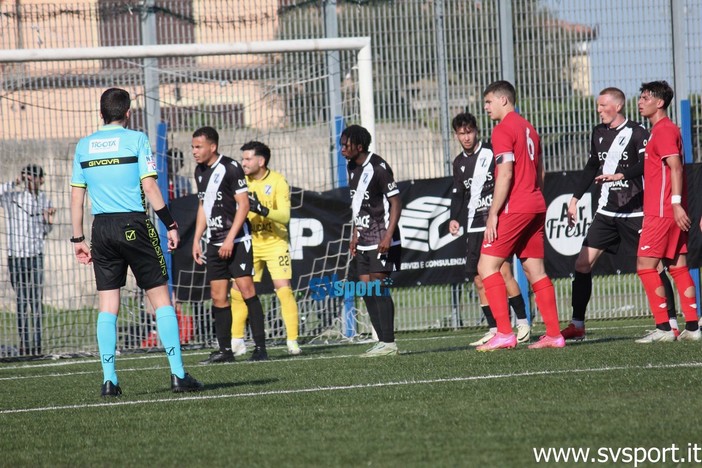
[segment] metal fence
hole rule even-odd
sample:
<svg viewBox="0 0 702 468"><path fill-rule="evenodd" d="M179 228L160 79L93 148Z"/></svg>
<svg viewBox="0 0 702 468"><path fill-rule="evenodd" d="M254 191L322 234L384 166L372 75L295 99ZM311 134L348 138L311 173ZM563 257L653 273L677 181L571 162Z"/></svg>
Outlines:
<svg viewBox="0 0 702 468"><path fill-rule="evenodd" d="M691 105L694 160L699 162L702 144L702 0L593 1L363 0L149 0L140 2L101 0L47 3L21 0L0 3L0 49L107 47L123 45L232 42L341 36L371 36L373 50L376 150L391 163L399 180L447 176L451 157L459 149L446 122L453 114L467 109L477 115L485 139L493 125L482 112L481 91L493 79L508 78L516 83L520 111L530 119L543 138L547 171L580 170L587 157L589 130L598 123L594 96L604 86L618 86L628 94L628 116L638 120L635 103L640 82L666 78ZM96 303L90 275L78 267L65 240L70 236L68 185L73 149L79 137L93 131L99 124L97 101L103 87L124 86L135 96L133 128L148 129L154 107L169 124L168 145L188 152L191 131L210 122L222 130L224 151L233 155L244 140L264 137L272 142L275 167L287 175L293 185L318 191L333 187L333 142L329 141L328 55L310 53L301 55L166 58L150 62L124 60L0 63L0 150L3 182L12 180L27 162L41 162L47 174L45 187L58 210L55 229L47 238L45 303L48 316L45 353L94 349L91 311ZM398 319L402 330L476 323L480 315L470 289L462 285L395 291L403 315ZM646 315L644 296L635 276L597 277L591 315L601 317ZM7 256L0 255L0 345L11 347L16 342L14 294L7 275ZM344 114L349 122L358 118L354 56L342 53L337 57L342 80ZM124 328L147 329L139 293L132 284L125 298ZM570 315L570 282L556 282L562 319ZM156 95L147 84L152 71L157 70ZM186 157L180 174L190 177L192 162ZM0 250L6 253L4 222Z"/></svg>

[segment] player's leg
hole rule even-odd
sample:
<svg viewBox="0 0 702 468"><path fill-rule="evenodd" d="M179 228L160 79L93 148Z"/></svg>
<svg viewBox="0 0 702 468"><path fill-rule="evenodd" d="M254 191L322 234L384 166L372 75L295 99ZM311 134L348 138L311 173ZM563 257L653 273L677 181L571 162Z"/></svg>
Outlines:
<svg viewBox="0 0 702 468"><path fill-rule="evenodd" d="M276 295L281 305L281 313L286 331L286 343L289 355L297 355L301 354L301 350L297 341L299 333L299 322L298 307L292 289L290 279L273 279L273 283Z"/></svg>
<svg viewBox="0 0 702 468"><path fill-rule="evenodd" d="M129 219L126 225L128 229L133 229L137 232L130 241L124 240L131 237L123 234L118 236L115 242L120 254L129 265L135 277L138 286L145 291L149 300L155 311L157 331L167 357L170 369L170 382L172 391L194 391L202 389L202 384L188 375L185 371L183 365L180 342L180 332L176 313L171 301L168 286L168 276L162 251L153 247L159 245L159 239L151 220L145 217L141 218L137 216L133 219ZM120 227L124 225L124 219L121 218Z"/></svg>
<svg viewBox="0 0 702 468"><path fill-rule="evenodd" d="M512 273L513 266L510 258L502 266L500 271L505 281L508 299L508 304L515 314L517 323L517 342L522 343L529 342L531 337L531 326L526 316L526 309L524 299L518 284Z"/></svg>
<svg viewBox="0 0 702 468"><path fill-rule="evenodd" d="M466 277L473 280L478 297L480 307L485 317L488 327L488 331L481 337L477 340L468 344L476 347L487 343L497 332L497 326L494 317L490 308L483 283L478 273L478 265L483 238L483 232L469 232L466 236Z"/></svg>
<svg viewBox="0 0 702 468"><path fill-rule="evenodd" d="M236 284L236 281L232 281L230 292L230 298L232 322L231 331L231 347L232 351L235 356L240 356L246 353L245 336L246 323L248 316L248 309L243 297Z"/></svg>
<svg viewBox="0 0 702 468"><path fill-rule="evenodd" d="M255 347L249 361L259 361L268 360L266 344L265 320L262 305L256 291L253 279L254 275L253 258L252 249L248 248L244 241L236 244L233 252L229 270L236 283L237 288L241 293L247 308L249 322L251 329Z"/></svg>
<svg viewBox="0 0 702 468"><path fill-rule="evenodd" d="M527 258L521 261L525 272L534 292L535 301L546 327L546 334L540 337L539 341L529 346L531 349L540 348L559 348L565 346L565 341L560 332L557 306L555 292L553 285L550 279L546 274L543 258Z"/></svg>
<svg viewBox="0 0 702 468"><path fill-rule="evenodd" d="M286 331L286 337L288 353L292 355L299 355L301 350L297 342L299 330L299 315L297 303L291 285L292 273L290 256L287 242L272 247L270 253L265 256L266 264L268 268L272 279L276 294L281 306L281 315Z"/></svg>
<svg viewBox="0 0 702 468"><path fill-rule="evenodd" d="M116 371L117 322L120 299L120 291L118 288L109 290L98 290L99 310L97 320L96 333L101 364L103 375L102 396L119 396L121 392Z"/></svg>
<svg viewBox="0 0 702 468"><path fill-rule="evenodd" d="M517 343L516 336L513 332L510 321L506 286L500 270L506 258L487 255L483 249L478 264L478 271L481 277L485 290L486 299L495 319L497 327L497 333L486 343L477 347L477 351L491 351L501 349L507 349L515 347Z"/></svg>
<svg viewBox="0 0 702 468"><path fill-rule="evenodd" d="M686 322L685 329L680 334L679 339L689 341L698 341L702 339L702 334L699 329L696 304L696 294L694 284L687 265L685 253L679 253L673 260L668 268L674 281L679 294L680 305Z"/></svg>
<svg viewBox="0 0 702 468"><path fill-rule="evenodd" d="M666 273L666 269L661 261L658 267L658 271L665 291L666 300L669 322L676 337L680 334L677 319L677 314L675 306L675 300L673 287Z"/></svg>
<svg viewBox="0 0 702 468"><path fill-rule="evenodd" d="M479 300L480 307L485 317L488 327L488 331L481 337L468 345L476 347L487 343L497 332L497 326L488 302L483 283L478 274L474 274L473 277L474 283ZM477 260L476 262L475 268L477 271Z"/></svg>
<svg viewBox="0 0 702 468"><path fill-rule="evenodd" d="M91 248L94 272L98 294L98 312L96 331L98 346L103 374L103 381L101 392L102 397L117 397L122 393L116 372L117 320L120 304L120 288L126 284L127 262L118 250L119 239L124 238L122 223L111 217L99 217L94 220Z"/></svg>
<svg viewBox="0 0 702 468"><path fill-rule="evenodd" d="M376 296L372 295L364 295L363 298L372 326L378 336L379 340L378 345L383 342L382 329L379 316L378 307L376 300ZM352 260L356 262L356 269L358 277L358 281L365 283L370 283L370 255L371 251L358 251ZM377 347L377 345L372 348L369 351Z"/></svg>
<svg viewBox="0 0 702 468"><path fill-rule="evenodd" d="M545 270L544 259L544 235L545 213L540 213L535 216L530 224L524 228L524 243L516 248L516 255L522 259L522 266L534 292L535 301L546 327L546 333L535 343L529 346L530 349L543 348L560 348L565 346L565 341L560 332L558 312L554 287Z"/></svg>
<svg viewBox="0 0 702 468"><path fill-rule="evenodd" d="M379 254L376 250L366 251L368 265L363 267L369 273L363 276L368 278L364 281L378 286L368 292L364 297L372 300L365 302L375 308L376 321L375 325L380 340L377 346L373 348L363 355L364 357L397 355L398 351L394 333L394 323L395 313L394 302L390 292L389 279L391 272L399 270L400 263L401 247L397 245L391 247L387 253Z"/></svg>
<svg viewBox="0 0 702 468"><path fill-rule="evenodd" d="M176 392L200 391L204 386L185 371L182 358L179 327L175 310L171 302L167 285L163 284L146 290L147 296L155 310L157 330L169 363L171 378L171 390Z"/></svg>
<svg viewBox="0 0 702 468"><path fill-rule="evenodd" d="M664 287L658 272L659 262L665 257L669 231L675 221L662 218L646 216L643 222L637 257L637 273L642 282L654 320L656 329L635 342L640 343L646 343L674 341L675 337L670 325L667 310L667 305Z"/></svg>

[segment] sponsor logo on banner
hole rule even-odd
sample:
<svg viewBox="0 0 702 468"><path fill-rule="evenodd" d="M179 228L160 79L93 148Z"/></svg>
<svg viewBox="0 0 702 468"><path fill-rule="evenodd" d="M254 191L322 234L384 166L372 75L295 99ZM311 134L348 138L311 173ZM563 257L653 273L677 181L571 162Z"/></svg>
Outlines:
<svg viewBox="0 0 702 468"><path fill-rule="evenodd" d="M401 214L399 224L402 235L402 247L409 249L425 252L432 250L437 250L459 238L449 234L441 235L441 226L449 221L451 199L433 196L424 196L413 200L406 205Z"/></svg>
<svg viewBox="0 0 702 468"><path fill-rule="evenodd" d="M568 224L568 205L573 195L571 194L563 194L553 199L547 208L546 216L545 229L546 238L553 249L560 254L566 256L572 256L578 254L581 248L582 243L593 220L592 197L591 193L585 193L582 199L578 200L576 222L571 228Z"/></svg>

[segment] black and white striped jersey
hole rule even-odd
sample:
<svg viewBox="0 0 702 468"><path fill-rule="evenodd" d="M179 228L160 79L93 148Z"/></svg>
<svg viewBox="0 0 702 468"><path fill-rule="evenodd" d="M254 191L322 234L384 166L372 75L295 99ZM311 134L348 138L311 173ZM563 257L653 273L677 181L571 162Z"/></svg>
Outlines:
<svg viewBox="0 0 702 468"><path fill-rule="evenodd" d="M601 187L597 208L597 212L608 216L625 217L638 217L643 216L643 196L644 182L642 177L644 155L649 133L644 127L637 123L626 119L622 124L615 128L611 128L604 124L597 125L593 130L591 140L590 155L583 172L584 176L581 183L574 193L575 198L580 199L598 174L610 174L621 173L625 174L625 180L603 183Z"/></svg>
<svg viewBox="0 0 702 468"><path fill-rule="evenodd" d="M350 160L347 166L352 210L353 222L358 232L358 240L357 249L362 250L374 250L385 234L389 223L390 207L388 199L399 195L399 190L393 176L392 170L385 160L376 154L370 153L361 166ZM399 245L401 241L398 226L393 234L392 245Z"/></svg>
<svg viewBox="0 0 702 468"><path fill-rule="evenodd" d="M237 204L234 198L236 194L248 191L245 175L239 163L224 155L220 155L211 167L201 163L195 168L195 176L198 192L198 197L203 206L207 221L208 243L215 245L221 245L231 228L237 209ZM251 228L247 218L242 228L237 234L234 243L250 239Z"/></svg>
<svg viewBox="0 0 702 468"><path fill-rule="evenodd" d="M494 174L495 164L493 152L489 145L479 142L471 156L462 151L453 161L453 183L451 205L451 219L458 221L467 232L484 232L489 209L492 202L495 180ZM461 219L457 219L464 211L468 214Z"/></svg>

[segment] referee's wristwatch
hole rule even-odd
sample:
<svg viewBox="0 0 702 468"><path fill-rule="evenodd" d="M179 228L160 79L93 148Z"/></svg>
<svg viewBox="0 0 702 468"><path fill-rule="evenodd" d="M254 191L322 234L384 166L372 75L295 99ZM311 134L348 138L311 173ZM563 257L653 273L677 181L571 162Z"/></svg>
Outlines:
<svg viewBox="0 0 702 468"><path fill-rule="evenodd" d="M71 237L70 240L71 243L79 243L84 241L85 239L85 235L78 237Z"/></svg>

